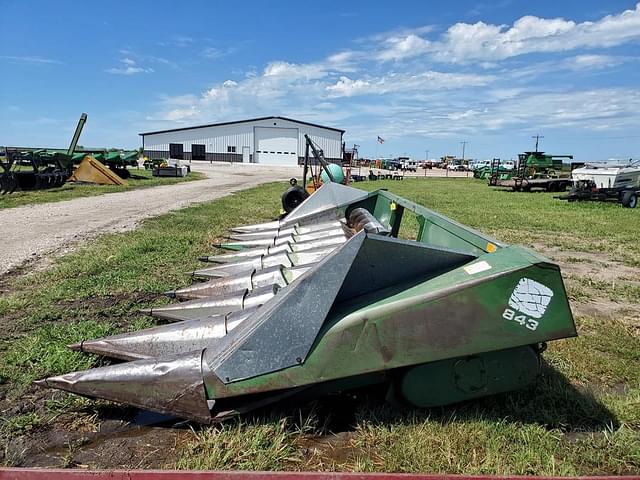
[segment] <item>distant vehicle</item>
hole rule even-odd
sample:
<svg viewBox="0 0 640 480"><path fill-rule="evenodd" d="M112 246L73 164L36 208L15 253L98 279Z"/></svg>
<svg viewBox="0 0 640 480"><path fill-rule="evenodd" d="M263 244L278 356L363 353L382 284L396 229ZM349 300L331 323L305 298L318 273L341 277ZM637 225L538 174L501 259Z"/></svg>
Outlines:
<svg viewBox="0 0 640 480"><path fill-rule="evenodd" d="M475 160L477 161L470 162L469 165L469 169L472 170L480 169L484 167L490 167L491 165L491 160Z"/></svg>
<svg viewBox="0 0 640 480"><path fill-rule="evenodd" d="M447 167L448 170L453 171L466 171L466 169L464 165L458 164L449 164Z"/></svg>
<svg viewBox="0 0 640 480"><path fill-rule="evenodd" d="M415 172L417 171L418 163L417 161L413 160L408 157L399 157L398 160L399 161L401 165L401 169L404 171L411 171Z"/></svg>

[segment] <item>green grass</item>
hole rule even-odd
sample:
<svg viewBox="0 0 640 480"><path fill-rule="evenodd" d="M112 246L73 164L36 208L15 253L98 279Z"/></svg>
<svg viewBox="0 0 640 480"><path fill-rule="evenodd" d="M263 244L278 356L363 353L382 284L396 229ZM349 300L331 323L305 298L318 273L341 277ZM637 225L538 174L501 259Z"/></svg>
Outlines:
<svg viewBox="0 0 640 480"><path fill-rule="evenodd" d="M131 169L131 178L127 179L128 185L121 186L109 185L99 185L67 183L61 187L52 189L18 192L10 194L0 195L0 209L36 204L68 200L76 198L93 196L136 189L204 179L205 175L199 172L192 172L186 177L152 177L151 170L139 169Z"/></svg>
<svg viewBox="0 0 640 480"><path fill-rule="evenodd" d="M335 437L325 414L274 410L209 428L196 429L182 449L180 460L168 467L210 469L334 470L561 475L640 473L640 326L597 316L581 316L576 319L580 337L551 343L544 355L547 363L540 381L529 389L450 407L423 411L391 407L367 396L356 402L353 418L341 426L349 431ZM266 221L278 214L280 194L287 184L275 183L145 221L138 230L105 236L55 261L51 269L10 280L8 293L0 298L0 391L10 400L21 398L34 378L96 366L98 358L69 351L63 346L83 338L142 328L150 324L137 310L163 300L156 293L190 282L185 273L199 265L195 257L212 251L210 244L231 226ZM359 188L386 188L509 243L522 242L543 252L551 247L568 251L571 264L581 262L580 251L602 251L632 267L640 266L636 227L639 213L613 204L566 204L545 193L521 194L493 190L479 181L450 179L417 180L360 183ZM78 397L63 395L46 399L40 409L6 417L0 427L0 440L23 435L49 424L58 414L94 415L99 402L67 400ZM572 302L585 302L595 297L615 300L622 306L637 300L637 285L575 276L570 282ZM415 225L409 221L403 234L415 234Z"/></svg>

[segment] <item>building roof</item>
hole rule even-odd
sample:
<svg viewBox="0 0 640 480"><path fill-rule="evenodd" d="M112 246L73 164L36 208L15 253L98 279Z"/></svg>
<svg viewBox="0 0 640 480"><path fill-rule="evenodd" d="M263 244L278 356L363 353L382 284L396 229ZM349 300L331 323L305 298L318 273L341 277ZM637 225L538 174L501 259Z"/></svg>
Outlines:
<svg viewBox="0 0 640 480"><path fill-rule="evenodd" d="M217 123L171 129L156 131L140 133L141 136L164 133L204 128L211 127L228 125L252 122L274 119L278 119L311 126L345 133L345 130L325 126L308 122L296 120L280 116L269 116L263 117L242 120Z"/></svg>

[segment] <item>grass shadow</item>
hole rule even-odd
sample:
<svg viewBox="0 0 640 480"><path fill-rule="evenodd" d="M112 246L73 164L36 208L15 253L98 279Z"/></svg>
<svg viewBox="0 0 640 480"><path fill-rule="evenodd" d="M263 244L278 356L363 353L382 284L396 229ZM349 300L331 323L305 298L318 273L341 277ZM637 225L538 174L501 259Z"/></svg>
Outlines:
<svg viewBox="0 0 640 480"><path fill-rule="evenodd" d="M614 414L596 398L592 391L574 386L567 377L543 360L542 373L537 382L528 388L522 390L499 394L448 406L422 409L400 404L391 405L385 401L386 387L374 386L337 395L330 395L315 399L307 399L302 405L299 398L263 408L241 416L241 420L250 423L272 422L276 418L290 418L292 427L299 428L303 425L295 420L300 418L302 423L307 423L310 416L315 417L316 434L321 434L353 431L359 424L366 423L394 425L419 421L436 421L444 424L452 422L469 422L478 420L503 421L524 424L534 424L549 429L558 429L564 432L597 432L606 429L616 429L621 425Z"/></svg>

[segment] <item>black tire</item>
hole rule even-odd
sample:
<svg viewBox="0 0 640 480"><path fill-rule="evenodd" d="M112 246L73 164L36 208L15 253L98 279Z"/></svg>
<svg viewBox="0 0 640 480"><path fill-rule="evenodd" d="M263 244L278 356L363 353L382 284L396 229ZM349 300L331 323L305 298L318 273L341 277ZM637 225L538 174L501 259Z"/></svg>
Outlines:
<svg viewBox="0 0 640 480"><path fill-rule="evenodd" d="M295 185L289 188L283 193L281 198L282 202L282 206L285 212L289 213L302 203L305 199L309 197L309 193L300 186Z"/></svg>
<svg viewBox="0 0 640 480"><path fill-rule="evenodd" d="M622 193L621 202L624 208L634 208L636 207L638 202L637 195L635 192L631 191L626 191Z"/></svg>
<svg viewBox="0 0 640 480"><path fill-rule="evenodd" d="M129 178L132 175L126 167L124 168L116 167L114 168L113 169L114 173L120 177L120 178L125 179Z"/></svg>
<svg viewBox="0 0 640 480"><path fill-rule="evenodd" d="M296 178L292 178L289 180L289 184L292 186L296 186L297 184L298 183Z"/></svg>

